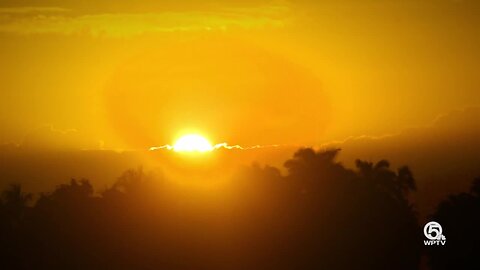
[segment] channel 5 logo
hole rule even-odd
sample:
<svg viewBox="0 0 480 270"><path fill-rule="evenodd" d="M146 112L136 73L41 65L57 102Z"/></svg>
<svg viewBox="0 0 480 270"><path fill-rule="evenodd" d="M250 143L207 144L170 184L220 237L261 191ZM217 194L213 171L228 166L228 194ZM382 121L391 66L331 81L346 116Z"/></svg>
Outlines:
<svg viewBox="0 0 480 270"><path fill-rule="evenodd" d="M446 237L443 234L442 226L437 222L433 221L427 223L424 227L424 234L427 239L428 240L424 240L424 244L428 246L433 245L445 245L446 241Z"/></svg>

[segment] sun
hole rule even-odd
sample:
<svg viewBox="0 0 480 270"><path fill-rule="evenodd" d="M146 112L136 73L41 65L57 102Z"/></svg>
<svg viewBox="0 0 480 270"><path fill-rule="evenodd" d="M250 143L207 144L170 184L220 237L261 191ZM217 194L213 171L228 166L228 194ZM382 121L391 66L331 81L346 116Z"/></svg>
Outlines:
<svg viewBox="0 0 480 270"><path fill-rule="evenodd" d="M213 150L214 148L208 140L204 137L200 135L196 134L189 134L183 136L177 140L173 146L173 150L177 152L208 152Z"/></svg>

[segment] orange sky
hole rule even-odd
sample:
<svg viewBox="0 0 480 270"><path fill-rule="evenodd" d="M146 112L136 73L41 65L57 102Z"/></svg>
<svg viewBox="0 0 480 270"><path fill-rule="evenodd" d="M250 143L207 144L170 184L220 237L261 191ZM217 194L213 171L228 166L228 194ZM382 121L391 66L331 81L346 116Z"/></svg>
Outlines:
<svg viewBox="0 0 480 270"><path fill-rule="evenodd" d="M374 162L385 158L392 162L392 168L407 164L412 168L418 184L416 199L421 213L429 213L439 200L452 193L467 190L473 178L480 175L480 51L480 4L476 1L426 0L422 1L352 0L328 1L141 1L3 0L0 8L0 187L12 182L21 183L26 190L37 192L48 190L72 178L88 178L100 190L109 185L125 170L142 166L180 183L215 183L219 179L230 178L242 165L267 164L282 168L283 164L300 146L341 147L340 161L352 168L356 158ZM153 146L172 145L183 133L201 133L213 144L226 142L232 145L282 145L245 151L220 149L197 158L168 151L146 151Z"/></svg>
<svg viewBox="0 0 480 270"><path fill-rule="evenodd" d="M248 144L284 143L313 145L360 135L378 136L398 132L408 127L428 124L439 115L453 109L476 105L480 99L479 83L480 48L479 5L474 1L324 1L244 1L240 4L228 1L186 2L168 1L159 5L154 1L140 1L134 5L126 1L104 1L84 2L51 0L47 1L2 1L0 8L0 88L0 141L21 143L26 136L46 124L60 131L77 130L79 148L95 148L100 141L106 149L128 149L170 143L182 132L193 130L207 135L212 141Z"/></svg>

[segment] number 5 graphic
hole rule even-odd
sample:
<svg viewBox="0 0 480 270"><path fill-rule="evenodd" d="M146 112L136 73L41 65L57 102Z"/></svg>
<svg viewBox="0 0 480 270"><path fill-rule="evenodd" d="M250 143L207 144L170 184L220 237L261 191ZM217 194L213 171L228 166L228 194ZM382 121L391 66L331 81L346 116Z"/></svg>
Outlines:
<svg viewBox="0 0 480 270"><path fill-rule="evenodd" d="M440 224L436 222L432 221L432 222L427 223L424 228L424 233L425 237L431 240L439 240L442 234L442 228Z"/></svg>

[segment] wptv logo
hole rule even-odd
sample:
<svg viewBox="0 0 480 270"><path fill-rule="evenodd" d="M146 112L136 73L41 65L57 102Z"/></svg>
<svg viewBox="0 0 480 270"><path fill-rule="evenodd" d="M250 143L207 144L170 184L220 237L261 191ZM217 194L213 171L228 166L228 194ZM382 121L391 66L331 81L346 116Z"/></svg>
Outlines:
<svg viewBox="0 0 480 270"><path fill-rule="evenodd" d="M433 221L427 223L424 227L424 234L427 239L428 240L424 240L424 244L427 246L440 245L444 246L446 242L446 238L442 233L442 229L441 225L437 222Z"/></svg>

